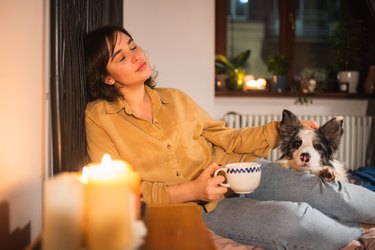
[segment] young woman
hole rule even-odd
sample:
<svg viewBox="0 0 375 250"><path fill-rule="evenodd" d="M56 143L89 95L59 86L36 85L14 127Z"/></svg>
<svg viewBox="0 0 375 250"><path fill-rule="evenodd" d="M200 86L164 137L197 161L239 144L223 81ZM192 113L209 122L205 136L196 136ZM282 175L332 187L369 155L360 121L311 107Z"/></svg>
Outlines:
<svg viewBox="0 0 375 250"><path fill-rule="evenodd" d="M194 202L202 208L202 216L213 231L220 235L242 243L260 246L271 249L339 249L352 240L359 238L364 231L359 223L375 223L375 194L361 187L346 183L324 183L317 176L288 170L263 159L279 144L278 121L252 128L232 129L226 128L223 122L214 120L187 95L175 89L155 88L152 69L146 55L124 28L115 26L105 26L89 33L85 40L85 55L88 92L91 100L86 109L87 148L91 161L99 162L104 153L108 153L114 158L125 160L135 167L142 177L142 190L143 198L146 203L173 203ZM225 180L222 176L213 177L213 172L222 164L239 161L259 161L262 165L262 177L261 184L255 192L245 197L236 197L224 198L228 188L218 185ZM313 121L304 121L305 129L317 129L317 124Z"/></svg>

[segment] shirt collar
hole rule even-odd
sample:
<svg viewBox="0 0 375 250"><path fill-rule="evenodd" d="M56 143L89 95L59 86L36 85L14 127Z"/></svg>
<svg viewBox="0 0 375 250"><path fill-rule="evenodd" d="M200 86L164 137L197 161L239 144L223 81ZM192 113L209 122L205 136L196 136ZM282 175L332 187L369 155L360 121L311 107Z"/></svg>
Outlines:
<svg viewBox="0 0 375 250"><path fill-rule="evenodd" d="M166 104L172 102L172 99L169 98L163 95L155 89L151 89L151 88L145 85L145 89L146 91L149 95L152 103L152 107L154 115L156 115L160 109L161 105L162 104ZM107 114L117 113L124 109L127 114L133 114L133 113L129 105L124 98L120 97L115 100L116 101L110 102L105 102L105 106Z"/></svg>

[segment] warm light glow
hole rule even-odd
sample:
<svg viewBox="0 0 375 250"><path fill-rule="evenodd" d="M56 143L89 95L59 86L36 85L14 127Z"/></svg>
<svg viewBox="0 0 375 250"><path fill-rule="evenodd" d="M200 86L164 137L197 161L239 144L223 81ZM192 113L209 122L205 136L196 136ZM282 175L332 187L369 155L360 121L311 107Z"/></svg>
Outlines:
<svg viewBox="0 0 375 250"><path fill-rule="evenodd" d="M266 89L266 80L263 78L258 78L256 81L255 78L253 75L246 75L245 78L245 84L244 89L247 90L262 90Z"/></svg>
<svg viewBox="0 0 375 250"><path fill-rule="evenodd" d="M129 185L133 191L137 191L138 185L140 178L138 174L134 171L131 165L126 162L119 160L112 160L109 154L103 154L102 160L100 164L94 164L92 163L87 166L83 167L82 172L80 178L80 182L84 184L88 184L92 182L120 182L125 180Z"/></svg>
<svg viewBox="0 0 375 250"><path fill-rule="evenodd" d="M111 159L110 155L104 154L102 158L101 164L92 164L88 166L83 168L82 172L81 181L83 183L87 183L91 180L102 180L102 181L118 179L123 177L123 175L132 175L132 168L126 163L124 161L114 160Z"/></svg>
<svg viewBox="0 0 375 250"><path fill-rule="evenodd" d="M103 165L101 166L110 166L112 162L112 160L109 154L104 154L102 158L101 164Z"/></svg>
<svg viewBox="0 0 375 250"><path fill-rule="evenodd" d="M82 170L82 173L80 177L80 182L84 184L87 184L88 182L89 172L88 167L84 166Z"/></svg>

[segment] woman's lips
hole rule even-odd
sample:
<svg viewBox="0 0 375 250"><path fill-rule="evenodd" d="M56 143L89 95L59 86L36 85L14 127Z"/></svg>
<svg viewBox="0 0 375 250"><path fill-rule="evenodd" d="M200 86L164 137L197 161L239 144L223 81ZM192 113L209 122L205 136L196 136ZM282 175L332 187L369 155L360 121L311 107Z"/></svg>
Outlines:
<svg viewBox="0 0 375 250"><path fill-rule="evenodd" d="M146 67L146 63L142 63L138 68L137 71L143 71Z"/></svg>

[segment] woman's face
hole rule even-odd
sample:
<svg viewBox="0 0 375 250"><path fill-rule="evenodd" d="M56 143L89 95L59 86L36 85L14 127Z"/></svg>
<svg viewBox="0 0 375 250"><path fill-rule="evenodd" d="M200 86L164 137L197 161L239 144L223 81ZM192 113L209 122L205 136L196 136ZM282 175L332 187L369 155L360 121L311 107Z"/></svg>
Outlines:
<svg viewBox="0 0 375 250"><path fill-rule="evenodd" d="M118 31L115 47L111 56L111 54L106 68L109 75L104 81L108 84L112 84L116 81L115 86L120 88L123 87L129 87L136 84L143 84L151 76L152 72L149 62L144 52L140 47L135 44L134 40L125 34Z"/></svg>

